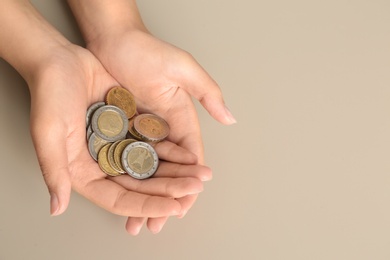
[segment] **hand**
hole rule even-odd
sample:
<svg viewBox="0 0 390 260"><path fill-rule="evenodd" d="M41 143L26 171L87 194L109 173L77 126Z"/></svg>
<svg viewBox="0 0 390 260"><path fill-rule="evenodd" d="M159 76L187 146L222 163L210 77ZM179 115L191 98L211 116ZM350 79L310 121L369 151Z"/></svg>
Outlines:
<svg viewBox="0 0 390 260"><path fill-rule="evenodd" d="M98 58L109 72L123 86L127 87L134 95L140 112L152 112L164 118L170 126L171 130L168 140L192 152L198 156L198 164L204 164L202 139L197 113L191 99L191 95L199 100L211 115L220 122L226 124L231 124L236 121L225 106L220 89L216 83L188 53L158 39L149 34L146 30L114 30L98 37L88 43L88 47ZM196 194L178 199L183 206L183 213L181 217L188 211L196 199ZM155 230L160 230L164 224L167 218L148 219L148 226L153 226ZM129 229L137 229L146 219L135 219L128 222Z"/></svg>
<svg viewBox="0 0 390 260"><path fill-rule="evenodd" d="M193 165L197 160L194 154L170 142L164 142L156 145L156 151L163 160L154 178L142 181L133 179L129 176L110 178L101 171L98 165L90 156L87 150L85 117L88 106L96 101L103 100L108 90L118 84L90 52L82 48L70 44L59 48L53 52L46 64L40 66L28 82L31 94L31 131L34 144L45 181L51 195L51 215L57 215L64 212L69 202L71 188L98 205L113 213L124 216L145 217L162 217L181 214L183 206L180 201L173 199L200 192L203 188L202 182L198 179L209 179L212 172L206 167Z"/></svg>
<svg viewBox="0 0 390 260"><path fill-rule="evenodd" d="M31 96L31 131L40 166L51 196L51 214L55 215L62 214L68 205L71 188L106 209L119 215L141 217L157 217L182 214L183 204L175 199L202 191L201 179L209 179L211 174L209 168L193 165L196 161L195 155L172 143L165 142L155 147L161 159L171 161L162 163L153 179L141 181L133 180L128 176L109 178L99 169L98 165L89 155L86 142L85 114L89 105L103 99L109 88L118 84L89 51L73 45L41 16L28 0L18 1L5 0L4 4L0 5L0 20L5 26L0 26L0 38L7 41L0 41L0 56L8 62L22 75L29 85ZM117 6L110 1L108 6ZM81 2L88 5L88 1ZM102 10L107 10L106 5Z"/></svg>

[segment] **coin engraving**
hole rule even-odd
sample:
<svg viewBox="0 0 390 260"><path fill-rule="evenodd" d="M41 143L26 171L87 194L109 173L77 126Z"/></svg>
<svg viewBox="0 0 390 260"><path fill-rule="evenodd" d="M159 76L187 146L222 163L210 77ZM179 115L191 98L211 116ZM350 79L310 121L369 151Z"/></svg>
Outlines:
<svg viewBox="0 0 390 260"><path fill-rule="evenodd" d="M100 137L105 140L110 142L114 142L119 140L124 139L128 131L127 118L123 111L117 107L108 105L101 107L97 109L93 115L92 120L92 130Z"/></svg>
<svg viewBox="0 0 390 260"><path fill-rule="evenodd" d="M153 158L151 154L148 150L144 148L136 147L130 151L127 158L128 162L129 165L132 170L140 174L143 174L149 171L153 166Z"/></svg>
<svg viewBox="0 0 390 260"><path fill-rule="evenodd" d="M157 154L153 148L153 147L148 144L144 142L140 142L139 141L127 145L122 154L122 163L123 167L128 174L133 177L137 179L143 179L151 177L156 171L158 167L158 159Z"/></svg>
<svg viewBox="0 0 390 260"><path fill-rule="evenodd" d="M123 127L123 121L119 114L113 111L105 111L99 116L98 121L98 126L101 131L107 136L112 137L118 135L121 131Z"/></svg>

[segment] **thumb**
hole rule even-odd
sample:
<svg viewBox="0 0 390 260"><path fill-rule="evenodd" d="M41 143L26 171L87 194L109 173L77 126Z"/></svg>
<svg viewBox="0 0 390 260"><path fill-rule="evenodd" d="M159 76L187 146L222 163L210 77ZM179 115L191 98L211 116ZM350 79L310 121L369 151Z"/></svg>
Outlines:
<svg viewBox="0 0 390 260"><path fill-rule="evenodd" d="M66 147L66 136L65 127L60 127L52 123L47 124L36 124L32 125L31 130L32 137L38 160L44 179L49 191L50 197L50 215L55 216L62 214L68 206L71 192L71 186Z"/></svg>
<svg viewBox="0 0 390 260"><path fill-rule="evenodd" d="M221 123L228 125L233 124L237 122L232 114L225 104L222 93L218 85L199 64L196 64L192 67L197 69L191 69L190 75L185 75L184 78L187 79L184 87L187 92L198 100L209 113L211 116Z"/></svg>

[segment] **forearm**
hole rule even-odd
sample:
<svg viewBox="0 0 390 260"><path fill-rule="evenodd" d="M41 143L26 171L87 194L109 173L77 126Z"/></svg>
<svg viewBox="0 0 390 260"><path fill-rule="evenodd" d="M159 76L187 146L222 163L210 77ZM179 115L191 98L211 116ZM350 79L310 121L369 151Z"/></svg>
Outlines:
<svg viewBox="0 0 390 260"><path fill-rule="evenodd" d="M67 0L68 3L79 25L87 45L93 41L98 40L102 37L106 37L110 33L120 33L126 30L140 30L147 31L143 23L136 4L136 0L118 0L114 1L110 0L85 0L81 1L77 0Z"/></svg>
<svg viewBox="0 0 390 260"><path fill-rule="evenodd" d="M29 1L25 0L2 0L0 7L0 56L13 66L26 80L32 77L33 71L37 71L41 65L50 58L56 48L69 44L69 42L39 14Z"/></svg>

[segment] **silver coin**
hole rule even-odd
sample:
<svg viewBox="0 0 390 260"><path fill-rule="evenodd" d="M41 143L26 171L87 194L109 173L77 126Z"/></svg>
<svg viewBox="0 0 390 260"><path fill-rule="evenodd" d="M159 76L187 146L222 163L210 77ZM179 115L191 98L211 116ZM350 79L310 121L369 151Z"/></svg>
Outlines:
<svg viewBox="0 0 390 260"><path fill-rule="evenodd" d="M90 124L87 129L87 140L89 140L91 135L93 132L91 124Z"/></svg>
<svg viewBox="0 0 390 260"><path fill-rule="evenodd" d="M109 142L114 142L120 140L125 139L126 135L128 131L128 120L126 114L119 108L115 106L110 105L106 105L97 109L94 113L92 117L91 123L93 132L98 136L103 139Z"/></svg>
<svg viewBox="0 0 390 260"><path fill-rule="evenodd" d="M128 145L127 145L122 154L122 163L123 167L128 174L134 178L139 179L145 179L151 177L157 170L159 163L158 155L152 146L144 142L134 142Z"/></svg>
<svg viewBox="0 0 390 260"><path fill-rule="evenodd" d="M95 161L98 161L98 154L101 148L108 143L107 141L99 137L94 133L92 133L88 141L88 149L90 154Z"/></svg>
<svg viewBox="0 0 390 260"><path fill-rule="evenodd" d="M86 115L86 124L87 128L91 123L91 120L94 112L100 107L104 106L105 104L105 102L97 102L93 104L88 108Z"/></svg>

